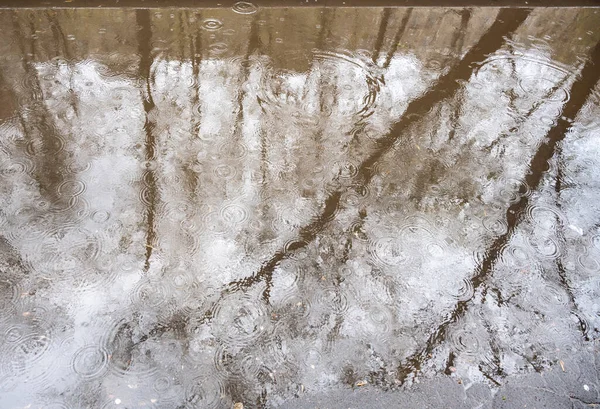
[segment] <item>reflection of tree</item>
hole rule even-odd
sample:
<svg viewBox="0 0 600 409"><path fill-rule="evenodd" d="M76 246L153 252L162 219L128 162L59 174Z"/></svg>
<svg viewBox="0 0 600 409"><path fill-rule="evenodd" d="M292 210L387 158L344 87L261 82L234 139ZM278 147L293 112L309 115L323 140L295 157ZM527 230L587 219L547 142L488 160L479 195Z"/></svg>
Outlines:
<svg viewBox="0 0 600 409"><path fill-rule="evenodd" d="M203 46L200 28L195 28L189 36L192 71L192 83L194 87L192 94L192 100L190 118L190 134L194 140L199 136L200 123L202 116L202 111L200 101L200 69L203 59ZM196 196L199 180L198 176L191 167L196 158L190 156L185 171L189 186L188 188L193 200ZM195 15L198 20L202 20L202 13L199 12ZM190 21L191 15L186 13L187 20Z"/></svg>
<svg viewBox="0 0 600 409"><path fill-rule="evenodd" d="M556 266L560 284L565 291L568 297L570 310L572 311L579 321L582 334L586 341L589 341L588 330L585 325L578 307L576 299L562 259L562 254L559 253L556 258ZM560 211L562 208L562 203L561 193L563 186L563 179L564 177L562 167L563 155L562 140L555 148L554 161L556 169L554 188L556 199L556 206ZM566 227L557 216L555 233L557 238L558 243L566 243L563 231ZM593 89L593 84L591 88Z"/></svg>
<svg viewBox="0 0 600 409"><path fill-rule="evenodd" d="M108 345L114 351L112 364L129 370L145 352L169 343L174 356L152 358L151 362L185 385L200 369L212 377L215 358L225 395L265 407L268 397L304 389L299 382L321 387L300 365L309 344L324 354L318 376L352 384L361 379L391 387L396 367L401 382L430 359L429 354L453 343L449 334L474 315L471 302L449 296L422 300L405 281L422 278L421 288L443 293L445 284L460 281L462 273L483 295L498 275L499 253L513 241L524 210L533 200L521 197L513 206L503 203L490 211L507 216L510 229L494 241L472 277L472 265L465 261L461 271L439 271L440 283L425 284L432 264L393 264L389 259L380 266L370 245L386 233L400 237L389 250L388 258L402 258L402 229L407 215L436 219L432 234L448 258L492 241L486 234L473 240L460 229L492 207L477 201L482 193L473 187L446 195L433 192L432 185L449 192L462 182L483 185L480 168L491 167L490 173L506 166L525 166L530 154L535 176L524 177L532 190L540 183L544 162L564 136L554 129L548 134L553 148L536 147L541 131L509 138L505 126L532 125L536 113L549 111L559 104L544 104L575 78L570 74L559 78L556 85L533 103L515 93L511 106L523 103L529 110L518 118L502 119L484 126L490 138L475 135L471 108L478 98L495 99L482 109L503 111L505 102L491 90L474 91L487 74L496 85L512 74L514 85L529 67L503 66L493 75L477 64L504 54L510 42L502 37L523 38L528 10L501 10L493 23L468 10L444 12L444 18L460 22L429 37L421 22L434 20L441 15L417 9L377 9L367 18L342 10L321 13L303 10L319 48L327 51L345 43L372 50L373 61L364 64L381 74L376 103L360 114L343 116L343 104L362 95L361 84L348 84L348 62L361 54L351 51L329 60L282 61L280 38L287 47L286 27L297 11L262 10L251 17L225 16L217 10L175 12L161 20L160 12L143 10L123 14L136 21L139 31L120 38L119 59L136 53L128 68L104 63L103 53L81 62L69 61L71 89L80 93L81 120L88 114L90 99L109 95L94 107L139 113L131 122L117 116L130 137L117 147L110 136L88 139L109 145L106 156L117 154L133 165L126 180L137 180L138 149L145 160L142 197L145 229L134 229L139 207L117 197L130 190L124 182L106 206L129 213L118 220L129 228L76 219L85 229L104 229L121 246L102 251L105 259L133 253L125 237L133 232L146 247L144 268L120 274L118 283L93 295L118 294L119 306L109 314L125 316ZM255 91L278 75L296 81L297 89L281 87L283 109L296 109L294 97L308 103L312 124L295 123L292 115L304 110L277 111ZM502 333L491 315L474 318L486 331L493 358L480 365L480 372L496 383L503 357ZM51 91L39 96L49 120L70 113L68 106L51 104L66 92L41 73L34 87L5 86L20 94L37 89ZM259 322L273 331L247 345L232 348L219 323L255 331ZM63 37L72 30L64 16L51 14L49 20L59 55L69 52ZM344 24L347 14L374 24L341 41L332 26ZM303 200L312 213L290 222L275 220L279 204L295 207ZM379 336L380 326L369 321L368 314L374 305L390 318L394 341ZM518 137L531 139L527 160L514 160L492 148L511 148ZM447 44L451 59L441 52L449 67L429 69L427 61ZM60 71L38 54L39 65L30 58L31 73ZM235 195L248 215L223 215ZM331 163L347 159L358 171L349 177ZM325 168L321 178L303 190L299 186L316 168ZM368 342L369 367L363 367L364 356L345 358ZM231 18L249 36L223 34ZM224 23L221 31L202 28L203 16ZM139 277L152 290L140 296L130 289ZM97 174L97 160L83 179L93 191ZM237 175L221 178L212 170L220 165L235 169ZM23 129L41 134L36 123L22 117ZM426 38L433 51L410 51L423 45L413 37ZM571 284L559 259L558 272L567 291ZM462 353L451 350L447 366L462 361ZM183 285L175 279L175 268L187 270ZM225 56L209 47L228 42ZM248 355L258 371L243 372ZM252 315L252 308L260 308L267 318L263 321ZM427 204L460 196L461 203ZM182 401L196 406L200 396L186 396ZM481 22L492 23L480 38L469 38L480 34ZM222 309L241 305L240 317ZM103 202L102 193L94 192L86 200ZM36 95L16 96L21 101L33 101ZM350 311L344 310L345 297L352 297ZM564 183L559 169L556 195ZM398 89L405 93L391 97L385 93ZM112 95L112 86L129 91ZM0 80L15 79L4 70ZM161 286L177 289L163 295ZM238 147L246 149L241 154L227 150ZM143 124L143 143L136 143ZM215 228L206 221L215 214ZM454 132L459 123L465 125L462 132ZM309 40L299 39L301 51ZM182 364L194 359L193 369ZM417 69L403 71L412 62ZM577 307L571 290L571 308ZM582 102L577 96L568 106ZM447 269L451 262L437 261ZM265 13L271 21L263 26ZM588 67L581 75L589 79Z"/></svg>
<svg viewBox="0 0 600 409"><path fill-rule="evenodd" d="M315 112L322 116L327 107L327 102L325 98L326 91L324 85L323 77L331 74L326 71L320 61L315 63L316 56L313 56L313 59L307 80L309 82L312 74L316 75L316 87L318 94ZM328 48L326 43L331 34L330 29L332 19L333 21L335 10L327 8L322 11L319 31L316 44L317 49L323 50ZM317 128L314 134L315 145L314 150L316 156L317 162L319 162L323 151L323 139L324 127L323 118L319 118ZM311 89L307 87L305 93Z"/></svg>
<svg viewBox="0 0 600 409"><path fill-rule="evenodd" d="M471 48L459 63L440 79L436 83L430 90L410 103L401 119L392 126L388 134L377 141L377 145L373 152L359 166L358 177L362 185L368 184L375 174L375 166L380 159L393 148L396 142L417 120L448 95L458 89L460 80L466 80L470 77L472 64L484 60L485 56L499 49L503 43L503 37L517 28L529 15L529 10L512 10L504 9L499 12L494 23L481 38L478 43ZM300 229L298 236L289 247L277 251L253 276L232 283L231 287L238 290L242 290L261 281L270 281L275 267L283 260L289 257L292 252L304 247L316 238L319 234L334 217L339 208L342 191L338 190L328 196L324 203L322 213L308 225Z"/></svg>
<svg viewBox="0 0 600 409"><path fill-rule="evenodd" d="M77 96L73 88L73 66L72 62L73 56L69 49L66 36L56 15L56 11L51 12L47 11L46 16L50 24L53 34L56 46L56 55L57 57L62 55L67 61L67 66L70 72L69 89L69 102L72 109L76 116L78 116L77 101Z"/></svg>
<svg viewBox="0 0 600 409"><path fill-rule="evenodd" d="M384 41L390 17L391 12L391 8L384 8L382 11L382 15L377 36L373 48L373 62L377 63Z"/></svg>
<svg viewBox="0 0 600 409"><path fill-rule="evenodd" d="M388 68L390 64L393 57L396 53L406 29L413 10L412 8L408 8L405 12L398 29L396 32L392 42L392 46L387 54L386 59L383 65L384 68Z"/></svg>
<svg viewBox="0 0 600 409"><path fill-rule="evenodd" d="M456 31L451 43L450 48L451 52L458 55L462 49L464 44L464 41L468 26L472 14L471 10L465 9L460 11L461 20L460 29ZM448 137L448 141L452 141L456 132L457 128L459 128L459 120L465 100L464 93L459 91L455 97L454 108L450 116L450 131Z"/></svg>
<svg viewBox="0 0 600 409"><path fill-rule="evenodd" d="M258 50L259 52L260 43L257 18L253 18L250 27L250 31L248 37L248 45L244 56L241 65L240 83L239 84L237 96L237 109L236 116L234 123L233 137L235 142L240 143L241 136L245 118L244 113L244 105L246 97L246 91L251 69L251 58Z"/></svg>
<svg viewBox="0 0 600 409"><path fill-rule="evenodd" d="M66 163L66 157L63 149L64 139L59 133L52 115L48 110L45 104L44 94L38 77L38 73L32 60L35 56L35 40L32 34L36 31L33 18L29 18L30 32L28 33L22 28L17 13L12 14L14 39L17 39L18 46L21 53L22 79L26 81L29 87L13 86L14 93L21 106L18 114L28 147L35 156L36 170L36 178L44 195L52 202L58 205L60 199L57 189L64 178L64 167ZM29 47L24 43L24 38L30 38Z"/></svg>
<svg viewBox="0 0 600 409"><path fill-rule="evenodd" d="M143 105L145 113L145 122L144 126L145 134L145 149L146 169L143 175L144 186L143 191L144 201L147 207L146 214L147 231L145 245L145 265L144 267L147 272L150 267L150 260L156 240L155 221L157 203L158 199L157 180L155 172L156 148L156 139L153 132L156 125L152 117L155 106L152 96L151 83L151 70L153 59L151 55L152 50L151 46L152 32L150 15L150 11L146 9L141 9L136 11L136 21L139 27L138 36L138 50L140 58L139 67L139 76L144 85L142 93Z"/></svg>
<svg viewBox="0 0 600 409"><path fill-rule="evenodd" d="M524 183L533 191L537 189L548 167L548 163L555 154L557 147L565 137L570 128L570 123L581 109L593 91L595 85L600 79L600 71L596 69L600 62L600 43L598 43L591 53L591 60L586 63L580 75L580 79L574 83L571 92L571 98L563 108L563 115L556 125L550 129L545 140L539 147L531 159L528 167L531 171L524 176ZM530 200L529 196L522 195L517 202L508 207L505 214L508 227L507 231L495 239L487 249L471 280L472 287L476 290L480 287L485 285L491 275L500 256L506 247L519 223L523 219ZM465 314L469 306L469 301L459 301L448 316L430 335L424 347L413 354L398 368L398 379L403 383L411 372L418 371L437 345L444 341L450 325L454 323Z"/></svg>
<svg viewBox="0 0 600 409"><path fill-rule="evenodd" d="M527 111L527 112L521 115L516 118L513 126L509 130L501 132L489 145L488 150L491 151L495 148L502 145L503 143L513 130L517 130L527 122L533 118L536 113L544 107L544 103L556 96L557 93L564 89L568 82L573 81L571 75L566 74L558 82L545 92L543 96L540 99L535 101ZM515 102L516 98L514 89L510 90L509 106L512 112L516 112ZM515 79L515 86L518 80L515 73ZM514 65L511 62L511 68ZM513 67L512 71L515 72Z"/></svg>

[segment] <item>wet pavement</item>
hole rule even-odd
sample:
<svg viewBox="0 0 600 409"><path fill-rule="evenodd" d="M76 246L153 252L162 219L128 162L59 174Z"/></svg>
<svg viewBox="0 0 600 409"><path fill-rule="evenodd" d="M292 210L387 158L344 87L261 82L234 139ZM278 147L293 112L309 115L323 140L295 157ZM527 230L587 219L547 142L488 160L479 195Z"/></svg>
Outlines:
<svg viewBox="0 0 600 409"><path fill-rule="evenodd" d="M600 8L420 8L350 7L270 8L240 1L229 8L0 9L0 305L0 408L241 408L373 408L378 407L581 408L600 404Z"/></svg>

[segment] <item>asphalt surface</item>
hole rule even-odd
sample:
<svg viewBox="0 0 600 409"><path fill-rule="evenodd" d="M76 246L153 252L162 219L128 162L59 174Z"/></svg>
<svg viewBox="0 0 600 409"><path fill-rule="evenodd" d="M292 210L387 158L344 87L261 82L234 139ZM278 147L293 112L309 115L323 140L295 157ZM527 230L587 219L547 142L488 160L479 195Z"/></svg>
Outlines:
<svg viewBox="0 0 600 409"><path fill-rule="evenodd" d="M551 370L506 378L500 386L477 383L469 384L454 376L441 376L421 381L404 390L384 392L373 386L367 385L355 388L338 389L334 391L315 395L307 394L295 400L284 402L279 406L288 409L325 409L432 408L512 409L523 408L533 409L552 408L558 409L567 408L579 409L600 407L599 376L600 365L599 344L594 349L576 352L567 359L560 360Z"/></svg>

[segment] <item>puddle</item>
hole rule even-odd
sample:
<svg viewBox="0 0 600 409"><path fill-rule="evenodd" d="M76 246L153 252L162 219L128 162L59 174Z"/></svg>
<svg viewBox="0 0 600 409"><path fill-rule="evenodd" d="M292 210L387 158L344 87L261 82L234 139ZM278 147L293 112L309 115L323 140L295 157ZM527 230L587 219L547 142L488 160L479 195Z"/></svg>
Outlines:
<svg viewBox="0 0 600 409"><path fill-rule="evenodd" d="M240 1L228 9L48 9L0 11L0 224L0 394L3 408L173 408L286 407L286 401L343 387L395 390L442 374L466 386L481 382L496 388L509 376L561 368L567 355L594 347L600 332L600 192L597 181L600 164L600 13L598 9L392 8L262 8Z"/></svg>

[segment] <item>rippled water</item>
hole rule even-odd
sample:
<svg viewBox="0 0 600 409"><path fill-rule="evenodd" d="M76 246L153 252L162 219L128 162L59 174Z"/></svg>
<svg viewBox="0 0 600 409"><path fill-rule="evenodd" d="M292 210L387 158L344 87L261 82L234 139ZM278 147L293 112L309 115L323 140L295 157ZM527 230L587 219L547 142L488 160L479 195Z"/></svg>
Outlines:
<svg viewBox="0 0 600 409"><path fill-rule="evenodd" d="M262 8L240 1L229 9L49 9L0 11L0 299L0 407L6 408L227 408L242 402L245 408L285 407L287 400L338 387L372 385L383 390L409 387L415 382L443 373L466 385L483 382L496 387L509 375L550 370L568 355L592 346L600 337L600 39L600 9Z"/></svg>

